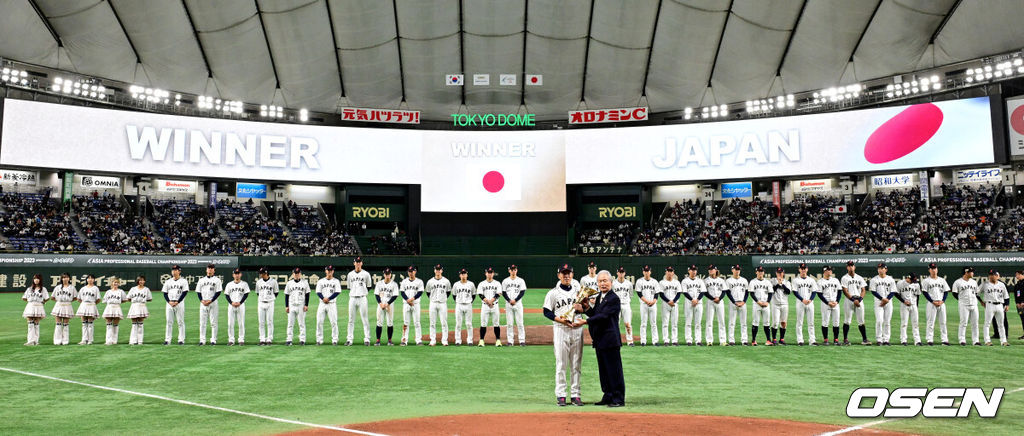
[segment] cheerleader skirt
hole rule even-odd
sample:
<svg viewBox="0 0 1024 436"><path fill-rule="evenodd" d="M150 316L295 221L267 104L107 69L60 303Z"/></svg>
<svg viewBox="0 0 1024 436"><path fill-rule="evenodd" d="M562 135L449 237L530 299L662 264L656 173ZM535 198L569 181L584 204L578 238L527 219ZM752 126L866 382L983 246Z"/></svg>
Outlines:
<svg viewBox="0 0 1024 436"><path fill-rule="evenodd" d="M51 315L55 317L65 318L69 318L73 317L75 313L71 302L57 302L51 311Z"/></svg>
<svg viewBox="0 0 1024 436"><path fill-rule="evenodd" d="M140 318L145 318L149 316L149 312L147 308L145 303L132 303L130 309L128 313L127 318L131 319Z"/></svg>
<svg viewBox="0 0 1024 436"><path fill-rule="evenodd" d="M98 317L99 315L96 303L87 303L83 302L80 305L75 315L78 317Z"/></svg>
<svg viewBox="0 0 1024 436"><path fill-rule="evenodd" d="M25 308L23 312L23 318L45 318L46 314L45 309L42 303L28 303Z"/></svg>
<svg viewBox="0 0 1024 436"><path fill-rule="evenodd" d="M123 318L123 314L122 309L120 304L107 304L103 313L103 318L114 318L119 319Z"/></svg>

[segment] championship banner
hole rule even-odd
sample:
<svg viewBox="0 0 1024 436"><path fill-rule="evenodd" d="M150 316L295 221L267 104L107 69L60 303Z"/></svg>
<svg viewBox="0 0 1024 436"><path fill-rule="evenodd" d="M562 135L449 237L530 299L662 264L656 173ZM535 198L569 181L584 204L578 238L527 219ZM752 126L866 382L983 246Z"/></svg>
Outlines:
<svg viewBox="0 0 1024 436"><path fill-rule="evenodd" d="M146 276L150 287L159 290L162 282L170 277L170 268L175 265L182 266L184 276L193 286L200 277L205 276L205 266L211 263L217 267L217 275L223 279L230 280L230 271L239 266L238 258L233 256L119 255L98 255L78 254L72 255L50 254L0 254L0 292L23 292L31 280L32 275L38 273L43 276L44 286L50 288L59 282L61 274L65 272L70 273L72 285L79 286L85 283L86 275L91 274L96 277L97 285L104 289L109 288L114 278L120 278L123 288L130 287L136 276L141 274Z"/></svg>
<svg viewBox="0 0 1024 436"><path fill-rule="evenodd" d="M1016 269L1024 262L1024 252L1006 252L1002 253L942 253L920 254L883 254L865 255L861 254L819 255L757 256L751 256L753 266L776 267L790 267L794 269L801 263L807 264L810 270L818 269L814 272L820 272L822 266L828 265L841 271L840 267L845 268L847 261L853 261L860 268L868 268L872 271L878 263L883 262L890 266L899 266L915 268L920 268L924 273L929 263L934 263L940 267L970 265L1003 266ZM1004 275L1011 275L1013 270L1008 269L1003 271ZM874 272L859 271L860 275L865 276Z"/></svg>
<svg viewBox="0 0 1024 436"><path fill-rule="evenodd" d="M1002 170L997 167L992 168L988 168L964 170L956 170L954 173L954 180L956 184L987 183L998 183L1002 181Z"/></svg>
<svg viewBox="0 0 1024 436"><path fill-rule="evenodd" d="M639 209L636 204L582 204L580 218L584 221L636 221L640 220Z"/></svg>
<svg viewBox="0 0 1024 436"><path fill-rule="evenodd" d="M410 124L420 124L420 111L359 108L343 108L341 115L342 121L378 122L383 123Z"/></svg>
<svg viewBox="0 0 1024 436"><path fill-rule="evenodd" d="M630 108L621 108L573 111L568 111L569 119L569 124L588 124L609 123L622 122L643 121L648 120L648 113L649 111L647 107L634 107Z"/></svg>
<svg viewBox="0 0 1024 436"><path fill-rule="evenodd" d="M34 186L38 183L39 173L36 171L27 171L2 169L0 172L0 183L9 184L18 184Z"/></svg>

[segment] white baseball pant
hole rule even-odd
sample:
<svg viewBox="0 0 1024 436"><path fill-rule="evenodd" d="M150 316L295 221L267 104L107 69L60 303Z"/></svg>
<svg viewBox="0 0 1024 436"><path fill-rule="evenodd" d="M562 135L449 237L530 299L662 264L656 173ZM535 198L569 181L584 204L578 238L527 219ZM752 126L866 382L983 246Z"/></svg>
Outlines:
<svg viewBox="0 0 1024 436"><path fill-rule="evenodd" d="M658 332L657 313L658 315L658 304L656 303L653 305L649 306L645 303L641 302L640 319L640 341L641 345L645 345L647 342L647 332L649 326L652 344L657 344L659 339Z"/></svg>
<svg viewBox="0 0 1024 436"><path fill-rule="evenodd" d="M726 343L725 305L721 299L718 303L714 303L713 299L708 299L706 306L706 320L705 339L708 345L713 344L713 325L716 321L718 325L718 343Z"/></svg>
<svg viewBox="0 0 1024 436"><path fill-rule="evenodd" d="M634 340L632 328L632 311L631 306L628 302L624 304L620 304L620 310L619 321L625 324L625 331L627 342L627 344L632 344Z"/></svg>
<svg viewBox="0 0 1024 436"><path fill-rule="evenodd" d="M402 343L408 343L409 330L411 330L410 323L412 323L415 329L415 342L418 346L422 341L421 314L421 306L419 300L415 300L414 304L410 305L407 301L403 301L403 328Z"/></svg>
<svg viewBox="0 0 1024 436"><path fill-rule="evenodd" d="M837 327L841 324L840 313L841 315L840 304L838 304L834 307L830 307L827 302L823 301L821 303L821 326L825 327L832 326Z"/></svg>
<svg viewBox="0 0 1024 436"><path fill-rule="evenodd" d="M755 303L751 304L751 326L768 326L771 322L771 304L763 307Z"/></svg>
<svg viewBox="0 0 1024 436"><path fill-rule="evenodd" d="M845 317L844 324L851 324L852 321L855 314L856 315L858 324L856 325L865 325L865 305L862 300L860 306L855 306L853 301L848 299L844 299L843 302Z"/></svg>
<svg viewBox="0 0 1024 436"><path fill-rule="evenodd" d="M184 324L185 311L184 302L180 302L177 306L173 307L167 304L165 308L166 325L165 334L165 342L171 343L174 324L176 323L178 328L178 342L185 342L185 322Z"/></svg>
<svg viewBox="0 0 1024 436"><path fill-rule="evenodd" d="M781 328L783 323L788 323L788 304L779 305L775 304L770 304L772 316L771 327L776 328Z"/></svg>
<svg viewBox="0 0 1024 436"><path fill-rule="evenodd" d="M206 334L208 322L210 324L211 330L210 343L216 343L218 329L219 309L218 301L214 301L207 305L200 304L200 314L199 325L200 343L205 343L207 338Z"/></svg>
<svg viewBox="0 0 1024 436"><path fill-rule="evenodd" d="M305 342L306 338L306 312L301 305L299 306L292 306L288 309L286 342L292 342L293 338L293 328L295 323L298 322L299 334L299 342Z"/></svg>
<svg viewBox="0 0 1024 436"><path fill-rule="evenodd" d="M517 304L513 305L506 303L505 307L506 313L506 342L512 345L515 338L513 331L514 324L518 330L519 342L521 344L526 344L525 326L523 320L523 307L522 303L517 301Z"/></svg>
<svg viewBox="0 0 1024 436"><path fill-rule="evenodd" d="M678 343L678 321L679 315L678 304L675 306L670 306L667 302L662 305L661 318L662 316L662 339L665 344L673 343Z"/></svg>
<svg viewBox="0 0 1024 436"><path fill-rule="evenodd" d="M324 335L324 326L325 316L331 324L332 342L337 343L339 336L339 331L337 317L338 317L336 300L333 300L329 303L324 303L321 299L317 307L316 321L316 326L315 337L317 343L322 343ZM349 331L351 334L351 327L354 321L350 316L349 321ZM365 302L365 298L361 299ZM351 308L351 300L350 305Z"/></svg>
<svg viewBox="0 0 1024 436"><path fill-rule="evenodd" d="M431 301L429 308L429 323L430 345L436 344L436 325L438 321L440 321L442 333L441 341L443 345L448 345L448 330L447 307L446 302L437 302Z"/></svg>
<svg viewBox="0 0 1024 436"><path fill-rule="evenodd" d="M394 315L393 304L389 304L386 309L382 308L378 305L376 312L376 323L377 327L384 327L385 325L388 327L393 327Z"/></svg>
<svg viewBox="0 0 1024 436"><path fill-rule="evenodd" d="M914 342L915 343L921 343L919 324L919 318L918 307L913 303L909 306L900 302L901 332L900 337L901 343L907 342L907 332L908 322L911 326Z"/></svg>
<svg viewBox="0 0 1024 436"><path fill-rule="evenodd" d="M814 315L814 306L813 301L809 304L805 304L801 301L796 301L796 324L797 344L804 343L803 332L804 324L806 320L809 343L815 343L816 341Z"/></svg>
<svg viewBox="0 0 1024 436"><path fill-rule="evenodd" d="M934 330L936 318L938 318L940 329L940 334L941 342L948 342L946 305L944 303L937 307L929 301L926 305L926 330L925 334L927 342L933 342L934 336Z"/></svg>
<svg viewBox="0 0 1024 436"><path fill-rule="evenodd" d="M557 323L553 328L553 339L555 359L555 397L568 397L567 393L574 398L581 396L580 389L581 368L583 345L583 328L571 328ZM567 371L570 376L570 385L567 392Z"/></svg>
<svg viewBox="0 0 1024 436"><path fill-rule="evenodd" d="M888 343L890 341L891 331L891 321L893 301L897 301L899 300L894 300L882 307L876 299L874 307L875 323L875 332L876 342Z"/></svg>
<svg viewBox="0 0 1024 436"><path fill-rule="evenodd" d="M979 318L979 311L977 305L972 305L968 306L960 303L959 308L959 326L958 328L959 340L962 344L966 342L966 330L969 324L971 325L973 342L979 342L979 328L978 324Z"/></svg>
<svg viewBox="0 0 1024 436"><path fill-rule="evenodd" d="M748 340L748 335L746 327L747 323L747 308L745 303L742 307L737 307L733 302L728 305L729 309L729 316L727 334L728 343L735 344L735 328L738 320L739 322L741 343L746 343Z"/></svg>
<svg viewBox="0 0 1024 436"><path fill-rule="evenodd" d="M1004 310L1004 305L1001 303L988 303L985 307L985 314L984 337L987 343L991 341L990 330L993 318L995 318L1001 344L1007 343L1007 333L1004 327L1003 320L1005 315Z"/></svg>
<svg viewBox="0 0 1024 436"><path fill-rule="evenodd" d="M466 344L472 344L473 340L473 325L472 320L473 308L471 303L457 303L455 310L455 344L458 345L462 343L462 332L463 326L467 332L466 337Z"/></svg>
<svg viewBox="0 0 1024 436"><path fill-rule="evenodd" d="M355 297L349 297L348 315L347 342L352 342L354 338L355 319L357 314L360 318L362 323L364 336L364 342L370 342L370 333L368 317L367 299L365 296Z"/></svg>
<svg viewBox="0 0 1024 436"><path fill-rule="evenodd" d="M245 328L245 304L240 304L237 308L229 304L227 313L228 317L228 343L235 343L235 325L237 322L238 330L237 342L241 343L244 342Z"/></svg>
<svg viewBox="0 0 1024 436"><path fill-rule="evenodd" d="M490 320L490 326L500 327L500 308L497 302L493 306L489 306L485 303L481 305L481 316L480 327L487 327Z"/></svg>
<svg viewBox="0 0 1024 436"><path fill-rule="evenodd" d="M261 302L258 303L258 318L260 342L272 342L274 334L274 302Z"/></svg>
<svg viewBox="0 0 1024 436"><path fill-rule="evenodd" d="M680 304L684 306L684 334L686 343L702 342L701 333L701 327L704 309L703 305L699 301L695 307L691 300L681 300Z"/></svg>

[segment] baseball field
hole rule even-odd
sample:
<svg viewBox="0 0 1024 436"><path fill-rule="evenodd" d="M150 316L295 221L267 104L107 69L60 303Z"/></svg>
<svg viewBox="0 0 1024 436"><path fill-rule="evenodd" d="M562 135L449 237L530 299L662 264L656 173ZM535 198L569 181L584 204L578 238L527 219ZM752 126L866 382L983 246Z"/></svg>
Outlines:
<svg viewBox="0 0 1024 436"><path fill-rule="evenodd" d="M450 428L449 434L526 434L530 430L495 426L507 414L546 413L626 413L631 421L627 430L605 429L604 433L665 434L658 417L635 417L640 413L755 418L825 424L836 431L868 423L869 429L925 434L1019 434L1024 417L1024 340L1014 308L1009 309L1011 347L942 346L756 347L635 347L622 349L627 391L625 408L555 406L553 391L554 359L551 345L519 347L364 347L358 321L354 346L284 346L286 317L282 306L276 312L275 346L253 346L258 340L255 303L246 312L246 347L227 347L227 305L221 301L218 347L198 346L198 303L191 294L186 302L188 344L164 346L164 301L155 293L143 346L127 346L130 322L122 325L119 346L79 346L81 321L71 320L71 346L52 346L53 317L43 320L40 346L26 347L21 295L0 293L0 390L5 403L0 410L0 434L268 434L312 430L339 432L354 428L387 434L385 421L451 415L480 414L466 422L480 422L479 428ZM940 419L849 419L845 412L850 393L857 387L877 387L880 382L885 387L974 387L1007 389L996 418ZM583 352L583 400L591 404L601 398L596 363L589 345ZM586 433L579 417L542 415L565 424L550 433ZM758 420L739 420L746 432L802 433L795 428L757 428ZM545 289L530 289L524 302L527 308L540 309ZM343 343L347 321L347 292L339 298L339 326ZM316 301L314 297L307 316L307 343L314 342ZM795 344L795 305L791 302L787 342ZM957 315L952 298L948 333L955 344ZM527 311L527 325L550 325L539 312ZM721 427L731 422L722 417L719 434L739 432L741 427ZM899 315L893 315L893 342L898 342ZM867 311L868 339L873 339L873 313ZM634 300L634 329L639 329L639 312ZM96 336L102 342L104 324L98 322ZM396 315L396 341L400 334L400 315ZM422 322L425 333L429 323L425 309ZM859 343L859 334L854 327L850 338ZM449 328L454 329L454 313L449 313ZM924 334L924 312L922 307L920 327ZM371 334L376 320L371 309Z"/></svg>

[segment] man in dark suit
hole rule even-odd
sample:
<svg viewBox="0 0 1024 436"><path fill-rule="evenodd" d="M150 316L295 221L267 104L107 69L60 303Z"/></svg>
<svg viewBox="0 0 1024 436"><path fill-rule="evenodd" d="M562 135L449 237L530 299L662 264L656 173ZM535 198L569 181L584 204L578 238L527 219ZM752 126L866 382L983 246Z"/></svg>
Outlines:
<svg viewBox="0 0 1024 436"><path fill-rule="evenodd" d="M622 407L624 403L624 395L625 387L620 352L622 343L618 324L620 309L620 298L612 291L612 277L608 271L601 271L597 276L599 294L596 297L593 307L578 305L577 310L585 313L589 318L576 323L586 324L593 342L598 364L601 388L604 394L602 400L596 404L611 407Z"/></svg>

